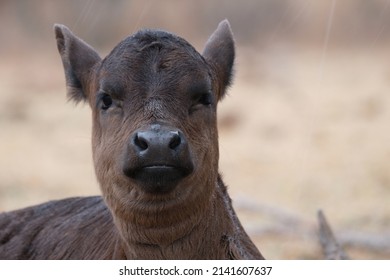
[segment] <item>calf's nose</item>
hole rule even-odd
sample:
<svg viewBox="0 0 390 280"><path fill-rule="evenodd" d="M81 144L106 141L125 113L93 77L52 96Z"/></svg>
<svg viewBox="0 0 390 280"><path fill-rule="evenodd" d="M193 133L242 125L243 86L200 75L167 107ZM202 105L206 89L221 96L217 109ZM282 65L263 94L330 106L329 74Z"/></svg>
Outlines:
<svg viewBox="0 0 390 280"><path fill-rule="evenodd" d="M137 151L141 154L154 153L158 152L162 153L167 152L174 152L178 150L183 143L182 138L183 137L181 132L173 130L149 130L145 131L140 131L135 133L133 139L133 144Z"/></svg>

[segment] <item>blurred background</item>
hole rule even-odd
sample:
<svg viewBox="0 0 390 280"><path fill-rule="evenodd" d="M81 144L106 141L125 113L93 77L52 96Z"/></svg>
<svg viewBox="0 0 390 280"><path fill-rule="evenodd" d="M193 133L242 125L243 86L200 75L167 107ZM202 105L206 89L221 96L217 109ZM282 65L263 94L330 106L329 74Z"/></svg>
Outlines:
<svg viewBox="0 0 390 280"><path fill-rule="evenodd" d="M54 39L53 23L63 23L105 56L120 40L142 28L157 28L167 30L185 38L201 52L208 37L224 17L230 21L236 40L237 53L235 83L219 107L220 168L244 227L267 259L322 259L317 234L317 211L322 208L345 251L354 259L390 259L390 0L329 0L313 1L307 0L179 1L172 0L112 1L104 0L70 1L34 0L0 0L0 211L7 211L63 197L99 194L92 163L90 141L91 119L88 105L75 106L66 100L63 70Z"/></svg>

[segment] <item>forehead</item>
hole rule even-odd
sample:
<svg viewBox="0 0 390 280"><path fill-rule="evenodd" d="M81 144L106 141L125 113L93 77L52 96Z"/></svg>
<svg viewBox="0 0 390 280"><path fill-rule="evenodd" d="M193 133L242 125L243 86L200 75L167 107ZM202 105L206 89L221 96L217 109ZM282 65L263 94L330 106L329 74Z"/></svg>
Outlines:
<svg viewBox="0 0 390 280"><path fill-rule="evenodd" d="M108 56L102 62L101 70L106 80L113 79L117 82L121 82L128 81L134 83L141 82L170 84L185 80L192 80L196 81L203 80L211 80L211 72L209 67L204 59L188 42L181 38L172 34L163 31L147 30L143 30L127 38L118 44Z"/></svg>

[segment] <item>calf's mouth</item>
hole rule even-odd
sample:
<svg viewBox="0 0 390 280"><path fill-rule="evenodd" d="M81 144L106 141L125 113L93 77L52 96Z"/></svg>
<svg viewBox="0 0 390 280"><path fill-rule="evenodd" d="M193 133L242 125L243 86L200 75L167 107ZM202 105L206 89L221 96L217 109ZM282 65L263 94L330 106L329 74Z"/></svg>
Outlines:
<svg viewBox="0 0 390 280"><path fill-rule="evenodd" d="M133 169L128 169L123 172L129 177L137 181L138 185L140 185L143 190L148 193L167 193L173 190L179 182L181 180L187 176L193 171L189 168L184 168L180 166L164 165L160 165L151 165L136 167Z"/></svg>

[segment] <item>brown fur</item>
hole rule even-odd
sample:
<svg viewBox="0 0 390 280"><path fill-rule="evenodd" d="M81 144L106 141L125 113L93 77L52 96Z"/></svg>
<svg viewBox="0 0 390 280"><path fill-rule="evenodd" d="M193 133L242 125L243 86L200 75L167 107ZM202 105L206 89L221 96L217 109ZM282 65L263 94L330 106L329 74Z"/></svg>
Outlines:
<svg viewBox="0 0 390 280"><path fill-rule="evenodd" d="M207 42L202 55L184 40L167 32L148 30L141 31L120 42L107 57L102 60L95 50L74 35L64 26L56 25L55 30L58 48L63 62L69 98L77 101L86 100L93 112L93 131L92 144L95 169L103 197L74 198L52 202L12 212L0 214L0 259L259 259L263 258L243 229L232 207L230 198L218 172L218 137L216 121L217 102L222 99L231 80L234 57L234 43L228 21L223 21Z"/></svg>

